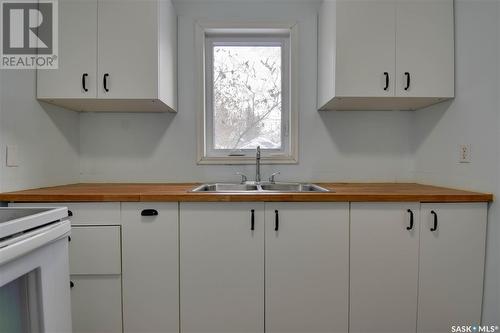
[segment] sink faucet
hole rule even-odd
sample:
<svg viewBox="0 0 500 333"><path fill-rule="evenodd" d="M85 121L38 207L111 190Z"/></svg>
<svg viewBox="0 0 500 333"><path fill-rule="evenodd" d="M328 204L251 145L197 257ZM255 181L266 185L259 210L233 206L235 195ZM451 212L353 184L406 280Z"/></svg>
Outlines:
<svg viewBox="0 0 500 333"><path fill-rule="evenodd" d="M261 155L260 146L257 146L256 151L256 172L255 181L257 184L261 182L260 167L260 163Z"/></svg>

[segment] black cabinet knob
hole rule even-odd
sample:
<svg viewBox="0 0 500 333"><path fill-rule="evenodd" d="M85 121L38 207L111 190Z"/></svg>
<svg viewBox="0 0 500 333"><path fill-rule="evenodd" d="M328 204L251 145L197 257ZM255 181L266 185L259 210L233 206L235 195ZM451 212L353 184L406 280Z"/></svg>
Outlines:
<svg viewBox="0 0 500 333"><path fill-rule="evenodd" d="M70 288L74 288L74 286L75 286L73 281L70 281Z"/></svg>

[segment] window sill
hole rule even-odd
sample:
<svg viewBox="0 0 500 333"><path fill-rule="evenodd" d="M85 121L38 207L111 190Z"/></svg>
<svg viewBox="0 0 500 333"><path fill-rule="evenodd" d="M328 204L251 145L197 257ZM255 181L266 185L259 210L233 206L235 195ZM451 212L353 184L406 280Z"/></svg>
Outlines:
<svg viewBox="0 0 500 333"><path fill-rule="evenodd" d="M249 157L234 157L228 156L226 157L203 157L198 160L197 164L200 165L253 165L256 161L255 157L247 156ZM298 164L298 159L292 156L275 156L271 157L261 157L261 164Z"/></svg>

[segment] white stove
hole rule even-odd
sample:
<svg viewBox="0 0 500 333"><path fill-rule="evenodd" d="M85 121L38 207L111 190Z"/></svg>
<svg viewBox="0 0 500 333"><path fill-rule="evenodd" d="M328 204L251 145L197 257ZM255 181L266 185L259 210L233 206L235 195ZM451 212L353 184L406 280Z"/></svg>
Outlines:
<svg viewBox="0 0 500 333"><path fill-rule="evenodd" d="M68 251L68 237L70 233L71 227L66 208L0 208L0 332L39 332L62 333L71 332L71 320Z"/></svg>

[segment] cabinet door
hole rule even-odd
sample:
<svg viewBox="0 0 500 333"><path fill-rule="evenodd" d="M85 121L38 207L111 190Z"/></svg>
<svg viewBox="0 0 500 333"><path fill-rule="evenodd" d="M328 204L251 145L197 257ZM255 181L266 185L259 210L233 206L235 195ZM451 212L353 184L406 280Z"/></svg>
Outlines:
<svg viewBox="0 0 500 333"><path fill-rule="evenodd" d="M96 98L97 52L97 0L59 0L59 65L57 70L37 70L37 98ZM85 80L85 87L88 91L84 90L82 80Z"/></svg>
<svg viewBox="0 0 500 333"><path fill-rule="evenodd" d="M402 0L397 2L396 47L396 96L421 97L454 97L454 37L453 0L426 1L418 0ZM405 90L408 84L406 75L410 75L409 87Z"/></svg>
<svg viewBox="0 0 500 333"><path fill-rule="evenodd" d="M365 0L363 1L338 1L336 17L337 23L336 58L335 76L336 80L336 97L375 97L394 96L395 46L395 3L391 1L377 1ZM389 87L385 90L385 72L389 77Z"/></svg>
<svg viewBox="0 0 500 333"><path fill-rule="evenodd" d="M74 285L71 289L71 303L73 330L74 333L118 333L122 332L122 315L121 292L121 276L71 276L71 281Z"/></svg>
<svg viewBox="0 0 500 333"><path fill-rule="evenodd" d="M419 229L419 203L351 203L351 241L350 264L350 331L355 332L416 332L417 305ZM413 213L413 225L411 221Z"/></svg>
<svg viewBox="0 0 500 333"><path fill-rule="evenodd" d="M421 214L422 218L421 228L420 247L419 294L417 332L433 333L450 332L451 325L468 325L480 323L481 317L487 215L487 203L476 203L462 204L422 204Z"/></svg>
<svg viewBox="0 0 500 333"><path fill-rule="evenodd" d="M137 1L133 0L99 0L98 7L98 22L99 26L98 43L98 97L111 99L120 98L146 99L158 97L158 2L154 0ZM104 86L104 77L107 73L107 92Z"/></svg>
<svg viewBox="0 0 500 333"><path fill-rule="evenodd" d="M122 224L123 242L122 246L123 260L123 298L124 332L134 333L139 332L144 333L151 332L178 333L179 327L178 240L178 203L122 203Z"/></svg>
<svg viewBox="0 0 500 333"><path fill-rule="evenodd" d="M265 217L266 223L266 332L307 332L311 333L336 332L348 332L349 240L349 203L266 203Z"/></svg>
<svg viewBox="0 0 500 333"><path fill-rule="evenodd" d="M192 333L197 332L240 333L264 332L264 220L263 203L180 203L180 278L181 332ZM254 217L254 230L252 230L252 209Z"/></svg>
<svg viewBox="0 0 500 333"><path fill-rule="evenodd" d="M103 275L121 275L121 244L120 240L121 236L120 230L120 226L72 226L69 245L70 263L70 274Z"/></svg>

